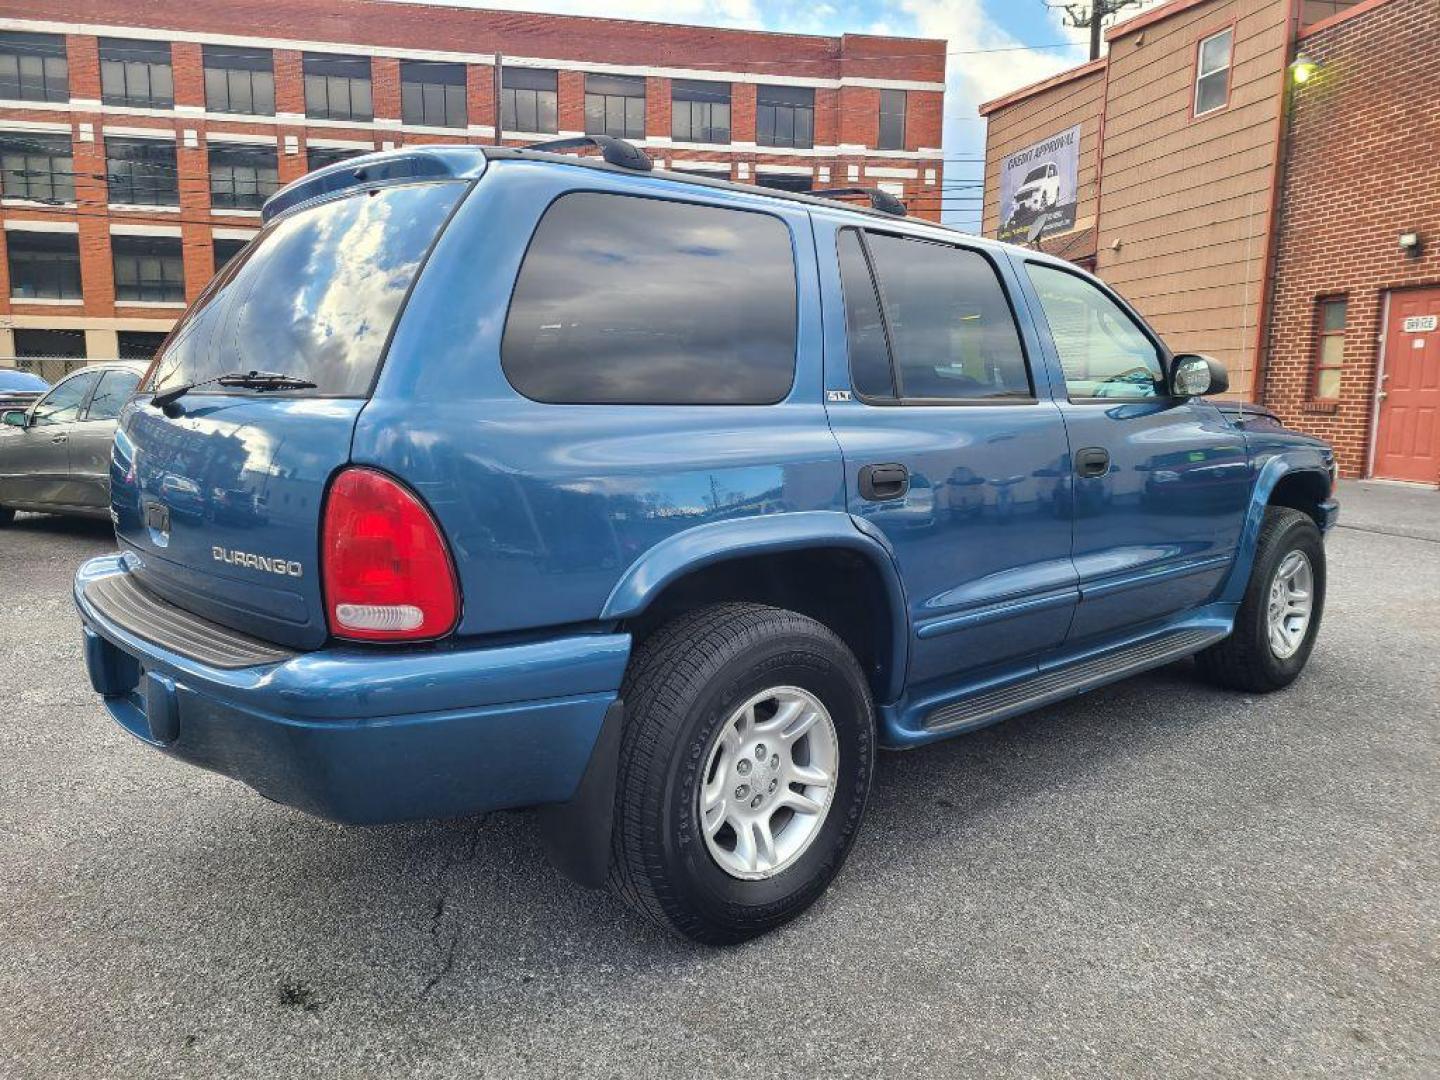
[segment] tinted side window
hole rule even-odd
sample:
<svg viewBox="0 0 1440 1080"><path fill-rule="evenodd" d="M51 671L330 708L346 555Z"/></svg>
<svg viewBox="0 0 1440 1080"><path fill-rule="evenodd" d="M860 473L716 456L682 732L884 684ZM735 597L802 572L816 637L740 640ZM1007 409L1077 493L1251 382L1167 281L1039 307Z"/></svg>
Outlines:
<svg viewBox="0 0 1440 1080"><path fill-rule="evenodd" d="M32 422L36 426L71 422L77 420L81 404L99 377L100 372L86 372L65 380L57 386L34 407Z"/></svg>
<svg viewBox="0 0 1440 1080"><path fill-rule="evenodd" d="M634 197L582 192L559 197L541 220L520 270L503 336L502 363L509 382L524 396L550 403L709 404L774 404L787 395L794 377L796 332L796 281L790 234L783 222L768 214Z"/></svg>
<svg viewBox="0 0 1440 1080"><path fill-rule="evenodd" d="M839 262L845 299L848 343L852 384L855 391L865 398L894 398L895 389L884 325L870 270L867 263L858 231L846 228L839 235Z"/></svg>
<svg viewBox="0 0 1440 1080"><path fill-rule="evenodd" d="M139 380L139 375L134 372L119 370L111 370L104 373L88 408L86 416L87 420L104 420L116 418L120 410L133 393Z"/></svg>
<svg viewBox="0 0 1440 1080"><path fill-rule="evenodd" d="M1065 376L1068 396L1072 399L1097 398L1149 398L1164 393L1163 369L1155 345L1124 310L1091 282L1065 271L1034 263L1027 265L1027 271L1041 303Z"/></svg>
<svg viewBox="0 0 1440 1080"><path fill-rule="evenodd" d="M981 254L939 243L867 233L894 356L900 396L913 399L979 399L1031 397L1032 391L1018 329L993 267Z"/></svg>

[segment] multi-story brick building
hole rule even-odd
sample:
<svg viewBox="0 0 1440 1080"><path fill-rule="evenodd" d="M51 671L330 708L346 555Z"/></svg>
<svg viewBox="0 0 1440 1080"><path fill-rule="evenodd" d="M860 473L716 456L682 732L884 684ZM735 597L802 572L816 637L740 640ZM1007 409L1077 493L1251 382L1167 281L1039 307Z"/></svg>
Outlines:
<svg viewBox="0 0 1440 1080"><path fill-rule="evenodd" d="M1169 0L1110 29L1107 56L981 106L988 124L984 229L993 234L1024 225L1023 240L1091 267L1132 301L1177 351L1207 352L1227 363L1234 396L1270 403L1292 425L1333 441L1344 474L1440 481L1440 333L1432 330L1440 303L1440 196L1421 149L1440 144L1440 77L1418 44L1440 37L1440 6L1433 0ZM1004 175L1047 157L1074 131L1074 175L1062 178L1064 207L1001 205Z"/></svg>
<svg viewBox="0 0 1440 1080"><path fill-rule="evenodd" d="M222 0L161 0L141 5L116 0L0 1L0 358L69 357L46 364L50 375L79 359L148 354L221 263L258 229L259 207L269 192L318 165L374 149L424 142L523 143L590 133L618 135L642 145L665 167L798 190L853 185L879 186L901 196L918 217L941 216L944 41L858 35L823 37L355 0L301 0L259 5Z"/></svg>

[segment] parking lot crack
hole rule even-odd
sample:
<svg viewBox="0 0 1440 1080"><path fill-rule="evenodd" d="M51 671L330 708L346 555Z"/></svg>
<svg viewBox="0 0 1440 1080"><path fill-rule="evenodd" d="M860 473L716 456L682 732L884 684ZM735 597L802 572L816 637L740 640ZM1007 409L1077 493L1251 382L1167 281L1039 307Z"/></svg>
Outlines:
<svg viewBox="0 0 1440 1080"><path fill-rule="evenodd" d="M437 874L437 886L429 930L432 940L439 944L451 893L456 869L475 860L484 823L483 818L473 825L465 841L459 846L460 850L448 852ZM420 994L423 999L452 971L458 949L461 929L458 923L453 928L441 952L441 961L437 970L428 978Z"/></svg>

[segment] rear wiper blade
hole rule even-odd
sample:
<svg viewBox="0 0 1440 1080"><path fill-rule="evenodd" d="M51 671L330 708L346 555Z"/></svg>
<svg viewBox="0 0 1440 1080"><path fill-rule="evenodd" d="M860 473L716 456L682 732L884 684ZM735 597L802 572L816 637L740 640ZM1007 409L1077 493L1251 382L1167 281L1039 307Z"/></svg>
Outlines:
<svg viewBox="0 0 1440 1080"><path fill-rule="evenodd" d="M208 385L216 385L268 391L310 389L318 386L314 382L281 373L252 370L248 372L232 372L206 379L184 384L154 394L150 402L152 406L163 409L194 389Z"/></svg>

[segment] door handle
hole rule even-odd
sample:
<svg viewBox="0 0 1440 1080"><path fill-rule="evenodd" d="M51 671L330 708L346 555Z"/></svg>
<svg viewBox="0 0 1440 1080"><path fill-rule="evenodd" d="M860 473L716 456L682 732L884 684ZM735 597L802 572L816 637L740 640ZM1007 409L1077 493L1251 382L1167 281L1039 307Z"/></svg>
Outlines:
<svg viewBox="0 0 1440 1080"><path fill-rule="evenodd" d="M893 463L869 465L862 467L859 473L859 490L862 497L869 501L886 501L903 497L908 492L909 482L908 469L903 464Z"/></svg>
<svg viewBox="0 0 1440 1080"><path fill-rule="evenodd" d="M1092 478L1105 476L1109 472L1110 462L1110 456L1106 448L1096 447L1080 449L1074 454L1076 474L1082 477Z"/></svg>

